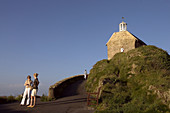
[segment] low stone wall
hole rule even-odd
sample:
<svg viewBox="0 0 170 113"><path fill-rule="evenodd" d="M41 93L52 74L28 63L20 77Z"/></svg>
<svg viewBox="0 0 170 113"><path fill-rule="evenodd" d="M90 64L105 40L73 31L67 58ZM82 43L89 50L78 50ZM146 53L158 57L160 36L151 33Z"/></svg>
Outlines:
<svg viewBox="0 0 170 113"><path fill-rule="evenodd" d="M62 94L65 88L75 82L79 80L83 80L84 79L84 75L77 75L70 77L62 80L49 87L49 91L48 96L50 98L56 99L62 97Z"/></svg>

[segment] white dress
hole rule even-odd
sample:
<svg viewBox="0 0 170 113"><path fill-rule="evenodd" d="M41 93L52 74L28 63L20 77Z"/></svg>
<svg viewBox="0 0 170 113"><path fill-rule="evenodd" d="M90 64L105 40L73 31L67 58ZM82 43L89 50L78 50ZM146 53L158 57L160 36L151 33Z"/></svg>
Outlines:
<svg viewBox="0 0 170 113"><path fill-rule="evenodd" d="M31 89L30 85L31 87L32 81L30 80L26 80L24 86L25 84L25 89L21 103L22 106L23 104L24 106L26 97L27 95L27 100L26 105L29 105L30 103L30 99ZM27 84L29 85L26 85Z"/></svg>

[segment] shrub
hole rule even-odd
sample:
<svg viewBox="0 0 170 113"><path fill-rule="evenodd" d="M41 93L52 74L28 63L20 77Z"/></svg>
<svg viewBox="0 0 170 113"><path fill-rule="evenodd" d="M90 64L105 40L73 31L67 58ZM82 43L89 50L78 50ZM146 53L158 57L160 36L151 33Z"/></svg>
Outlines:
<svg viewBox="0 0 170 113"><path fill-rule="evenodd" d="M21 102L22 98L21 94L20 96L19 94L15 99L19 102Z"/></svg>
<svg viewBox="0 0 170 113"><path fill-rule="evenodd" d="M7 99L8 104L9 103L14 102L16 101L15 97L11 95L12 96L8 96Z"/></svg>
<svg viewBox="0 0 170 113"><path fill-rule="evenodd" d="M13 95L9 96L6 96L0 97L0 104L10 103L15 102L17 101L15 97L16 96L11 96Z"/></svg>
<svg viewBox="0 0 170 113"><path fill-rule="evenodd" d="M41 101L45 102L48 101L52 101L54 99L50 98L44 94L41 96Z"/></svg>

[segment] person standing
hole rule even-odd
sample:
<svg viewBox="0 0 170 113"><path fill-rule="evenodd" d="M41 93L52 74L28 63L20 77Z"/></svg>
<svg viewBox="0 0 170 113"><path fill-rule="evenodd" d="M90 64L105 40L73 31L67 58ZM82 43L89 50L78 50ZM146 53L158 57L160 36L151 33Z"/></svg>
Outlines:
<svg viewBox="0 0 170 113"><path fill-rule="evenodd" d="M122 46L121 48L121 52L124 52L124 48Z"/></svg>
<svg viewBox="0 0 170 113"><path fill-rule="evenodd" d="M34 76L33 89L31 95L31 102L29 106L27 107L34 107L36 103L36 94L37 96L39 82L38 77L38 73L34 73L34 75L32 76ZM33 101L33 97L34 99L34 104Z"/></svg>
<svg viewBox="0 0 170 113"><path fill-rule="evenodd" d="M84 78L86 81L87 77L87 70L85 70L84 74Z"/></svg>
<svg viewBox="0 0 170 113"><path fill-rule="evenodd" d="M25 103L25 101L27 95L27 100L26 105L29 105L30 101L30 99L31 88L32 82L31 77L29 74L27 77L27 81L26 79L24 86L25 86L25 89L22 100L20 104L22 107Z"/></svg>

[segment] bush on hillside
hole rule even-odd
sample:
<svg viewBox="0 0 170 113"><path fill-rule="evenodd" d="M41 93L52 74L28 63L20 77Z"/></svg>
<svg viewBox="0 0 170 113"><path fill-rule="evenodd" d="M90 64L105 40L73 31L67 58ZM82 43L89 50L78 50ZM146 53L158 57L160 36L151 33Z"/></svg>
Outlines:
<svg viewBox="0 0 170 113"><path fill-rule="evenodd" d="M101 102L98 108L97 113L134 113L141 112L150 113L152 112L157 113L169 111L170 101L169 103L170 95L170 55L165 51L154 46L143 46L132 50L126 53L119 53L114 56L110 61L104 60L97 62L90 71L89 77L87 81L86 86L87 91L92 92L97 91L98 87L102 86L102 90L100 98Z"/></svg>
<svg viewBox="0 0 170 113"><path fill-rule="evenodd" d="M19 101L19 97L18 99L19 96L17 97L10 95L12 96L4 96L0 97L0 104L10 103L14 102Z"/></svg>

